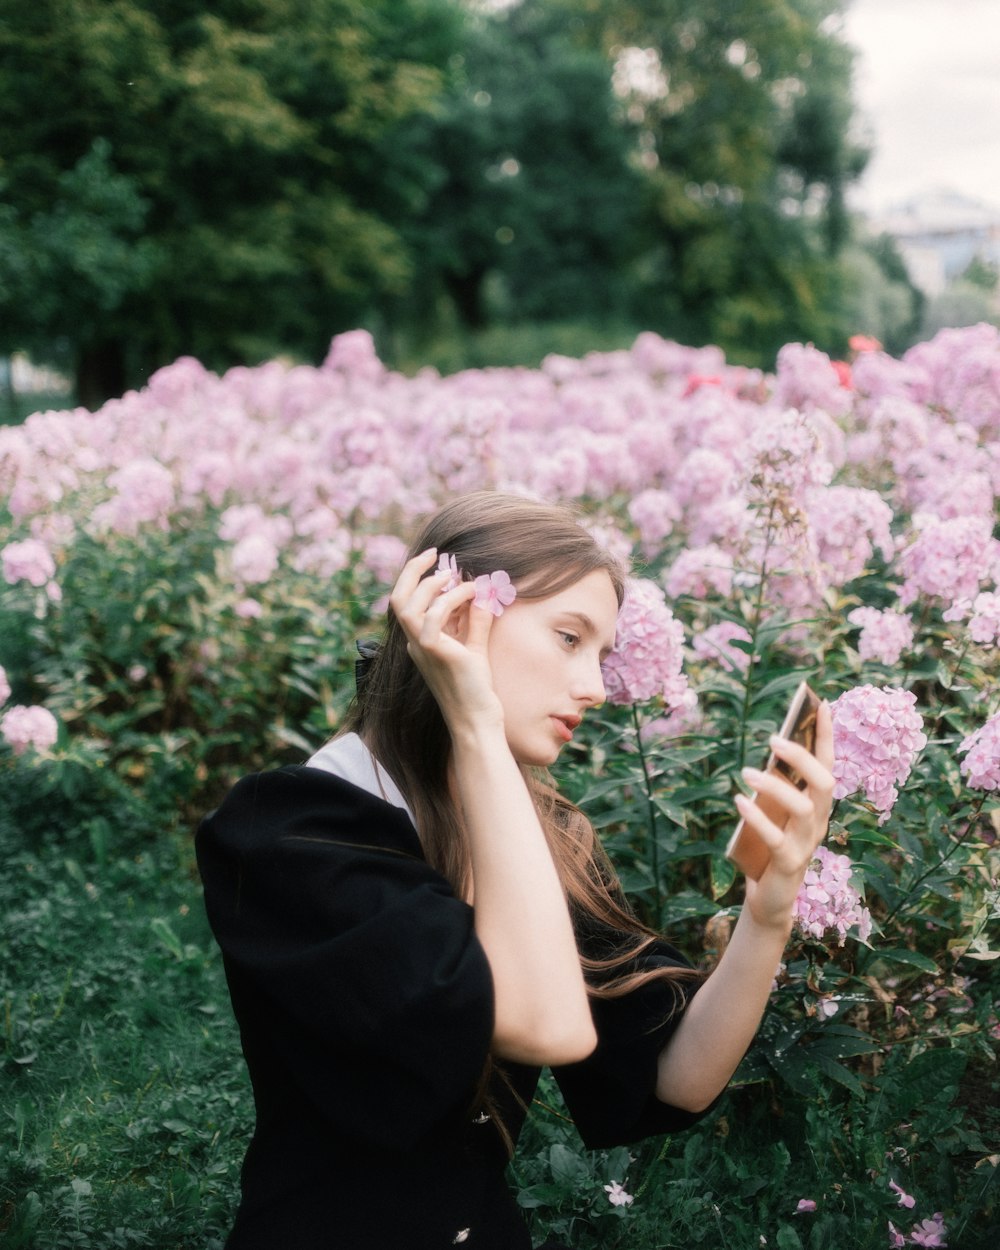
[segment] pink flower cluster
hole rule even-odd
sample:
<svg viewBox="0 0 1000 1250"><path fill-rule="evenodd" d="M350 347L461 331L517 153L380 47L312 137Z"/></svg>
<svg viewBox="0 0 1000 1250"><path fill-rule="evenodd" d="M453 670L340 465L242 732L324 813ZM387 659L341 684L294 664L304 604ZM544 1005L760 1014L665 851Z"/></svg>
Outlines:
<svg viewBox="0 0 1000 1250"><path fill-rule="evenodd" d="M497 570L491 573L478 576L473 581L474 591L473 606L489 611L496 617L501 616L506 608L516 600L517 592L507 572L503 570ZM440 593L444 594L462 584L463 576L455 556L442 552L439 556L436 573L448 573L448 580L442 585Z"/></svg>
<svg viewBox="0 0 1000 1250"><path fill-rule="evenodd" d="M55 744L58 736L58 725L54 716L46 708L36 705L28 706L16 705L9 708L0 718L0 734L16 755L20 756L30 748L40 751L46 751Z"/></svg>
<svg viewBox="0 0 1000 1250"><path fill-rule="evenodd" d="M749 644L752 640L750 633L743 627L732 621L722 621L709 627L700 633L694 636L692 644L694 652L699 658L716 661L726 672L746 672L750 662L750 655L745 651L731 645L735 640Z"/></svg>
<svg viewBox="0 0 1000 1250"><path fill-rule="evenodd" d="M603 663L604 683L609 701L618 704L636 703L662 698L668 708L692 707L697 700L682 671L684 635L683 627L665 603L663 591L654 583L644 579L630 578L627 583L624 602L618 618L615 649Z"/></svg>
<svg viewBox="0 0 1000 1250"><path fill-rule="evenodd" d="M858 644L858 651L862 661L872 660L889 667L897 665L903 652L912 649L914 642L914 631L911 615L892 611L881 611L871 607L863 606L853 610L847 615L848 622L861 628Z"/></svg>
<svg viewBox="0 0 1000 1250"><path fill-rule="evenodd" d="M832 852L821 845L816 852L795 902L794 917L796 924L804 934L819 939L829 932L836 932L839 945L844 945L847 932L857 925L859 940L867 941L872 929L871 917L852 881L852 865L849 857Z"/></svg>
<svg viewBox="0 0 1000 1250"><path fill-rule="evenodd" d="M921 716L915 709L916 697L912 692L890 687L866 685L850 689L838 697L831 707L833 717L835 797L840 799L862 788L870 803L880 812L879 825L886 823L898 795L896 785L904 783L909 775L916 757L927 741Z"/></svg>
<svg viewBox="0 0 1000 1250"><path fill-rule="evenodd" d="M982 579L987 578L997 558L991 519L978 516L960 516L945 520L926 515L915 519L915 534L911 542L900 554L898 561L900 571L905 579L900 595L901 605L907 606L923 595L951 601L976 596Z"/></svg>
<svg viewBox="0 0 1000 1250"><path fill-rule="evenodd" d="M965 756L960 765L960 770L970 788L979 790L992 791L1000 788L1000 712L992 716L978 729L963 739L958 748L958 752Z"/></svg>

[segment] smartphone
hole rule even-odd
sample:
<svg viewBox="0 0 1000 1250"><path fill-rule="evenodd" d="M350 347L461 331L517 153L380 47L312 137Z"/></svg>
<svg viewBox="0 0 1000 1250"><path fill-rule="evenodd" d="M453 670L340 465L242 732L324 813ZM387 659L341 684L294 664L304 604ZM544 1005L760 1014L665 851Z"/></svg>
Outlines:
<svg viewBox="0 0 1000 1250"><path fill-rule="evenodd" d="M817 716L820 700L805 681L796 689L778 736L802 744L811 752L815 751ZM728 843L725 853L750 879L759 880L770 858L770 851L757 832L741 819ZM803 790L807 783L795 769L771 753L766 761L765 770L779 773ZM753 794L753 798L761 809L776 823L782 822L782 811L770 796Z"/></svg>

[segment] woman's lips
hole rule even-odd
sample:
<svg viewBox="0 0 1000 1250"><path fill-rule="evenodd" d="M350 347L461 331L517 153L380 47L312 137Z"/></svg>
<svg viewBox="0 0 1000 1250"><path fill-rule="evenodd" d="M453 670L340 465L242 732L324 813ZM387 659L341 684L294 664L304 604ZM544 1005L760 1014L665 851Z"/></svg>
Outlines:
<svg viewBox="0 0 1000 1250"><path fill-rule="evenodd" d="M580 722L579 716L552 716L551 719L555 725L558 732L565 742L571 742L574 730Z"/></svg>

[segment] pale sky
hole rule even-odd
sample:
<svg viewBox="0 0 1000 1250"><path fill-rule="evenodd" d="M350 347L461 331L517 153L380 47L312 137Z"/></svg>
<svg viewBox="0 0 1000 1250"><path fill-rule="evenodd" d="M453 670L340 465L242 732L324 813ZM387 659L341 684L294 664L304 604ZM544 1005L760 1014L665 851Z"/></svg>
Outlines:
<svg viewBox="0 0 1000 1250"><path fill-rule="evenodd" d="M851 198L861 208L880 211L927 189L947 188L1000 208L1000 0L851 0L845 23L845 40L857 49L854 96L858 113L869 128L875 149L857 193Z"/></svg>

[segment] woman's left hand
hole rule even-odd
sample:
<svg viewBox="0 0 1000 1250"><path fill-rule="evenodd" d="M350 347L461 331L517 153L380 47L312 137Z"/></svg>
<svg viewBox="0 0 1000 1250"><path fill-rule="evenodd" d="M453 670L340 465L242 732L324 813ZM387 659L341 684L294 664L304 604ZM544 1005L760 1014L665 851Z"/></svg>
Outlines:
<svg viewBox="0 0 1000 1250"><path fill-rule="evenodd" d="M756 923L769 927L790 926L794 901L816 849L826 836L832 803L834 779L831 771L834 763L832 718L828 704L824 702L818 710L815 755L802 745L784 739L772 738L771 748L776 756L794 768L807 783L805 789L799 789L779 773L750 770L743 775L759 794L765 795L788 814L783 826L771 819L747 796L738 796L737 805L741 816L760 836L770 849L770 861L758 881L747 880L746 905Z"/></svg>

